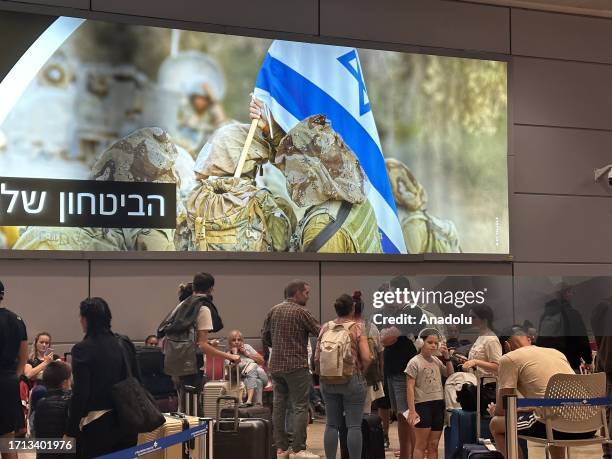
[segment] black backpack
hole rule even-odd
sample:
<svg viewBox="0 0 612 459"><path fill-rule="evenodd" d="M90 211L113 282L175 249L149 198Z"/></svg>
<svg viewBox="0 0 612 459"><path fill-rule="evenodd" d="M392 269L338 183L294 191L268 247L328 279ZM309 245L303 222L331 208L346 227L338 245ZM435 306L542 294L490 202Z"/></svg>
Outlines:
<svg viewBox="0 0 612 459"><path fill-rule="evenodd" d="M192 295L186 299L162 321L157 331L157 337L162 338L169 334L181 334L194 327L196 323L201 306L207 306L211 313L213 328L212 332L217 332L223 329L224 325L216 307L208 296L201 295Z"/></svg>

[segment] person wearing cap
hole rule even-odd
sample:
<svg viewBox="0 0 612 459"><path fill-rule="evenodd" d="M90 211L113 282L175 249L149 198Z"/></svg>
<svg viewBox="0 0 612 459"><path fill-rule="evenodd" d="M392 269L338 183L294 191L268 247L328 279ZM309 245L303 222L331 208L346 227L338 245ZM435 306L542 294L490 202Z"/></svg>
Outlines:
<svg viewBox="0 0 612 459"><path fill-rule="evenodd" d="M21 406L19 383L19 377L23 374L28 352L28 347L26 326L21 317L4 307L3 303L5 292L4 286L0 280L0 408L0 439L12 438L17 430L23 427L23 417ZM2 453L2 459L17 458L17 453Z"/></svg>
<svg viewBox="0 0 612 459"><path fill-rule="evenodd" d="M490 424L490 430L495 440L496 448L506 456L505 435L505 411L503 407L503 397L519 393L526 398L544 398L547 385L552 376L558 374L575 374L566 357L560 352L555 349L532 345L531 340L527 333L521 326L516 325L500 333L500 340L506 353L499 360L497 392L496 403L489 406L489 412L493 417ZM519 409L517 420L518 435L546 438L546 428L538 409ZM573 434L554 431L554 436L558 439L568 439L589 438L593 433L579 434ZM550 447L551 459L560 459L564 457L565 452L563 447Z"/></svg>
<svg viewBox="0 0 612 459"><path fill-rule="evenodd" d="M187 103L179 109L178 116L178 130L177 143L188 151L194 160L214 130L223 125L228 119L222 105L218 99L210 84L204 78L196 77L188 83L186 90L186 95L188 99Z"/></svg>

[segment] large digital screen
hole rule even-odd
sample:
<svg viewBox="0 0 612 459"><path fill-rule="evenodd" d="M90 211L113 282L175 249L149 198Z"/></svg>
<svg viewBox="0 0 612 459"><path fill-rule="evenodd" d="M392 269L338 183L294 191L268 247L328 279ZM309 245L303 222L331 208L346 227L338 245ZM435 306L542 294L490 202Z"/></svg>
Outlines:
<svg viewBox="0 0 612 459"><path fill-rule="evenodd" d="M507 116L507 66L505 62L264 39L64 18L58 18L36 39L0 83L0 248L21 250L297 252L362 253L508 253Z"/></svg>

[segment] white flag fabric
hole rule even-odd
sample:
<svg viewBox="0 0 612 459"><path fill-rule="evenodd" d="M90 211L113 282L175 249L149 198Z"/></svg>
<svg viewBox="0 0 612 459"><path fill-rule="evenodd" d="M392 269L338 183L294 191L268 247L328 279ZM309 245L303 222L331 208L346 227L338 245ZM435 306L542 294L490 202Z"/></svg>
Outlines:
<svg viewBox="0 0 612 459"><path fill-rule="evenodd" d="M85 21L85 19L65 17L60 17L54 21L26 51L0 83L0 126L4 123L6 118L31 82L46 63L72 33L78 29Z"/></svg>

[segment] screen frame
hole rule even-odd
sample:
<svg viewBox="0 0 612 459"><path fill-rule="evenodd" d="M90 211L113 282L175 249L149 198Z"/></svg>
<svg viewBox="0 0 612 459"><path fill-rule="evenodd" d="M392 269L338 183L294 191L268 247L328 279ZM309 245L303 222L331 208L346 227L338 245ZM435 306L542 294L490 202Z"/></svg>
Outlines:
<svg viewBox="0 0 612 459"><path fill-rule="evenodd" d="M91 20L129 25L171 28L200 32L256 38L275 39L361 48L365 49L495 61L506 63L507 89L507 152L506 157L508 205L508 253L455 253L435 254L431 253L417 254L356 254L277 252L225 252L218 251L196 252L174 251L170 252L152 251L65 251L0 249L0 259L23 260L48 259L75 260L214 260L242 261L265 260L271 261L370 262L477 262L494 262L509 263L513 262L512 247L512 197L514 193L513 146L514 123L512 97L513 56L509 54L475 50L463 50L448 48L312 35L209 24L117 14L42 5L8 3L0 0L0 15L6 12L14 12L37 16L41 24L45 22L43 18L48 17L51 22L60 16L76 17ZM39 37L33 35L32 42ZM25 50L32 43L26 43ZM6 76L0 72L0 79Z"/></svg>

